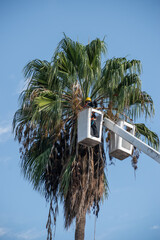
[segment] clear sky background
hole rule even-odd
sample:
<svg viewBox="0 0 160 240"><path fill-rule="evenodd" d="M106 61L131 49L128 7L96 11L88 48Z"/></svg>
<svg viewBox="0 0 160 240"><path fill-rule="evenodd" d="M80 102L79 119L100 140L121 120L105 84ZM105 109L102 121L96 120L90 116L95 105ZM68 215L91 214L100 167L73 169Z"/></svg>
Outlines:
<svg viewBox="0 0 160 240"><path fill-rule="evenodd" d="M106 36L105 40L107 44L108 52L106 58L121 57L127 56L128 59L138 59L142 61L143 72L141 76L143 90L147 91L153 98L156 110L155 117L146 122L148 127L160 135L160 1L156 0L111 0L66 0L9 0L0 0L0 240L41 240L46 238L45 226L49 207L41 195L33 190L31 185L23 178L20 169L19 148L18 143L14 141L11 126L13 115L18 107L18 96L24 85L23 68L29 61L37 58L50 61L58 42L63 38L63 32L73 40L86 44L97 37L101 39ZM110 189L109 198L102 205L96 225L96 240L160 240L160 164L141 153L135 180L133 167L129 158L123 161L115 160L115 166L110 166L108 160L107 173ZM64 231L63 212L62 206L59 211L56 232L56 240L74 240L75 223L68 231ZM94 215L90 214L87 218L85 240L94 239Z"/></svg>

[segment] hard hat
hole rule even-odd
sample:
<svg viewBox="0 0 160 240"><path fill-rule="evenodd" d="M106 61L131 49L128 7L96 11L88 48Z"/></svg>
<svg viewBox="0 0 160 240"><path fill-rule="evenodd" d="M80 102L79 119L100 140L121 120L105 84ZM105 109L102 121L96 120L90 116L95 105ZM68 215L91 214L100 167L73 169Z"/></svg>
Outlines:
<svg viewBox="0 0 160 240"><path fill-rule="evenodd" d="M91 103L91 98L89 97L87 97L85 101L90 101Z"/></svg>

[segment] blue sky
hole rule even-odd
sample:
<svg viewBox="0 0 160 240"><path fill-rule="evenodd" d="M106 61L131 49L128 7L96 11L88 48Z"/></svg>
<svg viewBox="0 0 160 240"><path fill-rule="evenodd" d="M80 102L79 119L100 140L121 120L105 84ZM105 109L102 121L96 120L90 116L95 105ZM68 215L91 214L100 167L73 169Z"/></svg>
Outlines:
<svg viewBox="0 0 160 240"><path fill-rule="evenodd" d="M63 38L63 31L71 38L85 44L97 37L103 39L104 35L108 50L107 58L127 56L128 59L138 59L142 61L143 72L141 76L143 90L147 91L153 98L156 110L155 117L146 122L148 127L160 135L160 105L160 77L159 73L160 63L160 0L137 0L133 1L117 0L82 1L46 0L30 0L26 1L20 0L0 0L0 51L1 55L0 62L1 75L0 86L0 240L40 240L45 239L46 233L45 227L48 211L48 205L40 194L34 191L29 183L23 179L20 169L19 148L18 143L14 141L11 126L13 115L18 107L18 96L24 85L23 68L29 61L36 58L50 60L58 43ZM96 240L129 240L143 240L160 240L160 165L146 155L141 154L135 179L130 159L122 161L115 160L115 166L107 166L107 174L110 190L109 197L102 206L96 225ZM56 240L64 239L69 240L74 239L75 224L66 232L63 227L63 209L60 207L56 231ZM91 213L87 218L86 233L86 240L94 239L94 217Z"/></svg>

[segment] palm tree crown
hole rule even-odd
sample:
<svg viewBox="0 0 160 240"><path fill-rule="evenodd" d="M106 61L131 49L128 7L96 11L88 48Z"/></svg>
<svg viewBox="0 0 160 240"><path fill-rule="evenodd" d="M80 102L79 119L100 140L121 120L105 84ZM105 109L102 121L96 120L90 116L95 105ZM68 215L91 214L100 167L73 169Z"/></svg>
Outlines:
<svg viewBox="0 0 160 240"><path fill-rule="evenodd" d="M102 68L102 54L106 54L106 47L105 42L97 38L85 46L72 40L65 35L58 45L51 62L43 61L37 59L30 62L24 67L24 75L28 82L27 89L22 92L20 96L20 107L14 115L13 124L13 128L15 132L15 137L21 145L21 166L25 177L32 183L34 188L44 194L46 199L50 201L50 210L47 224L48 234L48 239L52 239L51 228L51 217L53 212L55 222L58 209L58 199L60 199L64 206L65 226L67 229L76 217L76 228L75 239L84 239L84 234L80 230L82 226L81 223L82 218L85 226L85 214L92 208L97 216L99 209L99 204L108 194L108 185L105 173L106 160L108 153L105 146L109 143L109 130L103 129L102 135L102 143L94 147L86 147L77 143L77 120L78 114L83 108L86 97L90 96L92 100L97 102L97 108L103 111L104 115L116 122L120 118L135 122L141 115L145 115L146 118L154 115L154 107L152 98L145 92L141 90L141 82L140 78L141 68L141 64L139 60L128 60L125 58L115 58L107 60ZM158 136L144 125L140 123L136 125L136 133L138 137L144 136L151 146L158 148L159 144ZM136 167L136 161L132 164ZM53 209L52 203L55 204Z"/></svg>

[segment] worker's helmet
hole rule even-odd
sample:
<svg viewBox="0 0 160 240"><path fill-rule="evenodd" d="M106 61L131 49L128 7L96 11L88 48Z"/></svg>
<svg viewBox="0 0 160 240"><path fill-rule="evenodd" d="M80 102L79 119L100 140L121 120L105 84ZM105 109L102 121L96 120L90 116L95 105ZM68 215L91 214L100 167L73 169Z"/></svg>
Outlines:
<svg viewBox="0 0 160 240"><path fill-rule="evenodd" d="M87 97L85 101L86 102L91 102L91 98L89 97Z"/></svg>

